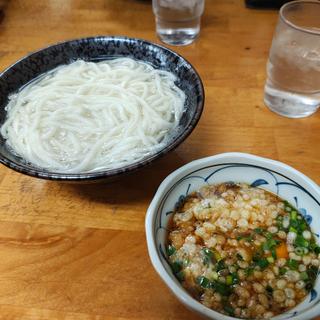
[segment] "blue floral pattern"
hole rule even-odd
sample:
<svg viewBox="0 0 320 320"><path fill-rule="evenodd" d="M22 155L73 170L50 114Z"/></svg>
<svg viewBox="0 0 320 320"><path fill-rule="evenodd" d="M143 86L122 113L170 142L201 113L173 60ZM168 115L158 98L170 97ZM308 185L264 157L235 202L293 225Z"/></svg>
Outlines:
<svg viewBox="0 0 320 320"><path fill-rule="evenodd" d="M318 295L316 290L312 289L310 293L310 302L311 302L317 298L317 294Z"/></svg>
<svg viewBox="0 0 320 320"><path fill-rule="evenodd" d="M266 185L269 184L266 180L262 179L258 179L256 180L252 183L251 184L252 187L258 187L262 185Z"/></svg>
<svg viewBox="0 0 320 320"><path fill-rule="evenodd" d="M308 214L306 209L305 208L301 208L299 207L298 198L296 197L294 197L295 203L295 207L298 208L298 209L301 214L305 219L309 225L312 223L312 216Z"/></svg>

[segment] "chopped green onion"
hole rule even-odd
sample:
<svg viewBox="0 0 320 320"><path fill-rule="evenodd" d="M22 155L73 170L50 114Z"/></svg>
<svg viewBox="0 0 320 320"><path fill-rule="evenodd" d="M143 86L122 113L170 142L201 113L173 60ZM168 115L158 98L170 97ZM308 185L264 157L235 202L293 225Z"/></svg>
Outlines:
<svg viewBox="0 0 320 320"><path fill-rule="evenodd" d="M208 248L206 247L202 249L202 250L205 255L207 255L211 257L214 255L213 252Z"/></svg>
<svg viewBox="0 0 320 320"><path fill-rule="evenodd" d="M279 269L279 273L280 275L284 275L287 271L288 270L284 267L280 267Z"/></svg>
<svg viewBox="0 0 320 320"><path fill-rule="evenodd" d="M211 281L211 288L215 290L217 292L224 296L227 296L231 294L232 292L232 288L229 286L223 283L217 281L213 281L212 283Z"/></svg>
<svg viewBox="0 0 320 320"><path fill-rule="evenodd" d="M244 271L246 275L247 276L248 276L252 275L254 271L254 267L249 267L244 270Z"/></svg>
<svg viewBox="0 0 320 320"><path fill-rule="evenodd" d="M293 211L297 211L295 209L289 202L285 200L284 202L283 202L285 206L285 210L288 212Z"/></svg>
<svg viewBox="0 0 320 320"><path fill-rule="evenodd" d="M283 220L283 216L282 215L278 215L276 218L276 221L282 221Z"/></svg>
<svg viewBox="0 0 320 320"><path fill-rule="evenodd" d="M290 226L294 227L297 231L295 231L299 234L301 234L307 229L308 229L306 222L297 220L291 220L290 225Z"/></svg>
<svg viewBox="0 0 320 320"><path fill-rule="evenodd" d="M169 256L173 255L176 251L176 248L172 245L168 245L167 248L167 255Z"/></svg>
<svg viewBox="0 0 320 320"><path fill-rule="evenodd" d="M296 237L295 242L294 241L295 246L300 247L307 247L309 246L309 242L301 235L298 234Z"/></svg>
<svg viewBox="0 0 320 320"><path fill-rule="evenodd" d="M265 232L265 234L264 234L267 239L267 240L271 240L273 238L273 234L269 232Z"/></svg>
<svg viewBox="0 0 320 320"><path fill-rule="evenodd" d="M265 258L261 258L263 259L258 260L256 264L263 270L264 269L268 267L269 265L269 261Z"/></svg>
<svg viewBox="0 0 320 320"><path fill-rule="evenodd" d="M179 271L179 272L174 275L178 278L179 281L184 281L185 277L185 275L183 271Z"/></svg>
<svg viewBox="0 0 320 320"><path fill-rule="evenodd" d="M319 271L317 267L313 266L310 266L307 270L307 271L309 278L314 280L317 276Z"/></svg>
<svg viewBox="0 0 320 320"><path fill-rule="evenodd" d="M303 250L307 248L300 247L296 247L294 250L297 255L302 256L305 254L305 250Z"/></svg>
<svg viewBox="0 0 320 320"><path fill-rule="evenodd" d="M239 278L237 273L235 272L231 274L232 278L232 284L234 285L239 283Z"/></svg>
<svg viewBox="0 0 320 320"><path fill-rule="evenodd" d="M218 263L221 259L222 261L222 258L219 252L215 250L214 252L214 256L217 262L218 260Z"/></svg>
<svg viewBox="0 0 320 320"><path fill-rule="evenodd" d="M309 277L307 272L301 272L300 275L300 279L304 281L306 281Z"/></svg>
<svg viewBox="0 0 320 320"><path fill-rule="evenodd" d="M262 249L265 251L269 250L275 247L281 243L281 241L272 239L268 239L266 243L265 241L262 246Z"/></svg>
<svg viewBox="0 0 320 320"><path fill-rule="evenodd" d="M296 220L290 220L290 227L294 229L292 230L296 230L295 231L293 231L297 233L299 229L299 226L300 222Z"/></svg>
<svg viewBox="0 0 320 320"><path fill-rule="evenodd" d="M223 305L225 306L223 307L225 312L229 315L232 316L234 316L234 310L231 306L227 305Z"/></svg>
<svg viewBox="0 0 320 320"><path fill-rule="evenodd" d="M267 260L270 264L274 263L275 260L274 259L272 256L269 256L266 258Z"/></svg>
<svg viewBox="0 0 320 320"><path fill-rule="evenodd" d="M243 240L246 242L250 242L254 240L253 239L252 235L244 234L245 235L241 235L237 237L237 239L238 241Z"/></svg>
<svg viewBox="0 0 320 320"><path fill-rule="evenodd" d="M277 223L277 225L278 229L283 230L283 216L279 215L278 215L276 219Z"/></svg>
<svg viewBox="0 0 320 320"><path fill-rule="evenodd" d="M262 234L263 233L263 229L261 228L256 228L255 227L254 232L258 234Z"/></svg>
<svg viewBox="0 0 320 320"><path fill-rule="evenodd" d="M317 254L319 254L320 252L320 248L313 240L313 242L309 244L309 246L310 250Z"/></svg>
<svg viewBox="0 0 320 320"><path fill-rule="evenodd" d="M203 288L210 288L211 284L211 283L208 278L207 278L203 276L200 276L196 278L196 283L202 287Z"/></svg>
<svg viewBox="0 0 320 320"><path fill-rule="evenodd" d="M268 244L268 242L264 242L262 246L262 248L264 251L268 251L270 248Z"/></svg>
<svg viewBox="0 0 320 320"><path fill-rule="evenodd" d="M212 275L212 279L217 280L219 276L217 272L213 272Z"/></svg>
<svg viewBox="0 0 320 320"><path fill-rule="evenodd" d="M297 229L291 226L289 228L289 232L297 233Z"/></svg>
<svg viewBox="0 0 320 320"><path fill-rule="evenodd" d="M307 227L306 223L299 222L299 231L303 232L304 231L308 228Z"/></svg>
<svg viewBox="0 0 320 320"><path fill-rule="evenodd" d="M205 248L202 249L202 252L204 256L203 261L204 265L205 265L209 266L208 265L213 262L214 254L210 249L205 247Z"/></svg>
<svg viewBox="0 0 320 320"><path fill-rule="evenodd" d="M291 259L290 258L287 262L288 267L292 270L297 270L298 268L298 262L295 260Z"/></svg>
<svg viewBox="0 0 320 320"><path fill-rule="evenodd" d="M291 211L290 216L291 220L296 220L297 218L297 211Z"/></svg>
<svg viewBox="0 0 320 320"><path fill-rule="evenodd" d="M309 245L310 250L313 251L314 251L314 249L317 245L315 241L313 240L315 239L311 239Z"/></svg>
<svg viewBox="0 0 320 320"><path fill-rule="evenodd" d="M227 277L226 275L226 284L228 285L232 285L233 281L232 275L228 275Z"/></svg>
<svg viewBox="0 0 320 320"><path fill-rule="evenodd" d="M271 251L272 256L276 261L277 257L276 250L273 248L269 251Z"/></svg>
<svg viewBox="0 0 320 320"><path fill-rule="evenodd" d="M213 257L213 252L208 248L203 248L202 250L204 254L210 257Z"/></svg>
<svg viewBox="0 0 320 320"><path fill-rule="evenodd" d="M174 262L171 265L172 270L175 274L182 270L183 264L183 262L178 260Z"/></svg>
<svg viewBox="0 0 320 320"><path fill-rule="evenodd" d="M226 268L224 261L225 260L220 260L216 265L216 271L218 272Z"/></svg>

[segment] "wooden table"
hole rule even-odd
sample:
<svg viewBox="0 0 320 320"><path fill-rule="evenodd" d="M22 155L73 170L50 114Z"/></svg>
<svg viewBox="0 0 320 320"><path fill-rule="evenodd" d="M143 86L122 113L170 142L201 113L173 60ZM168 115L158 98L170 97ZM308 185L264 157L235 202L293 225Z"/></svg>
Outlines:
<svg viewBox="0 0 320 320"><path fill-rule="evenodd" d="M173 48L195 66L203 80L206 92L205 110L197 127L192 134L176 151L141 171L113 184L76 185L45 181L21 175L1 166L0 175L0 319L77 319L143 320L160 319L194 319L198 318L179 303L159 278L150 263L147 251L144 229L145 212L153 195L161 181L172 171L191 160L227 151L242 151L280 160L297 168L320 184L320 153L319 144L320 112L306 119L294 120L281 117L269 111L263 104L263 90L267 57L277 17L277 11L258 11L246 9L242 0L207 0L200 38L193 45ZM0 26L0 66L2 70L27 53L62 40L97 35L123 35L142 38L157 42L151 5L151 1L125 0L49 0L45 1L13 0L7 4Z"/></svg>

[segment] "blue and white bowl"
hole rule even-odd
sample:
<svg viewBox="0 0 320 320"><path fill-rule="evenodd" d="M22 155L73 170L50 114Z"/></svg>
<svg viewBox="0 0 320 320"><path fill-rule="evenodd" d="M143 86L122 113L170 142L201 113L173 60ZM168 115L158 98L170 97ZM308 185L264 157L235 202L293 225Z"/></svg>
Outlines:
<svg viewBox="0 0 320 320"><path fill-rule="evenodd" d="M319 244L320 222L320 187L303 174L289 166L280 162L244 153L225 153L193 161L185 165L172 173L162 182L147 211L145 227L150 258L154 267L162 279L182 303L194 311L210 319L232 320L236 318L221 314L206 307L191 297L175 277L168 263L165 247L167 231L167 226L174 208L189 194L204 185L233 181L234 182L242 182L261 187L276 194L296 206L309 224ZM318 276L314 288L309 294L304 301L291 310L273 318L278 320L282 319L303 320L312 319L320 314L320 282Z"/></svg>

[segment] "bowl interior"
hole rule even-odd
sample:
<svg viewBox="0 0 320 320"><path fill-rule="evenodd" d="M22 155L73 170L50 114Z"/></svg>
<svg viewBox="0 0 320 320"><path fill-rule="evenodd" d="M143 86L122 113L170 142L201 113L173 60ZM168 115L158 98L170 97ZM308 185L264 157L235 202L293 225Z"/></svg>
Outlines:
<svg viewBox="0 0 320 320"><path fill-rule="evenodd" d="M156 253L165 271L170 277L170 281L173 281L175 286L182 287L171 271L165 249L168 223L171 218L174 208L178 206L185 198L190 193L197 190L202 186L208 184L215 184L225 182L243 182L255 186L263 188L281 197L297 207L308 223L315 235L316 240L320 243L319 239L320 221L317 216L320 210L319 193L315 194L311 187L299 177L284 171L280 168L273 165L255 164L248 163L244 160L234 159L237 161L214 161L214 164L206 163L195 165L190 164L190 169L183 170L164 187L156 204L153 229ZM291 310L273 319L287 319L294 316L297 316L319 303L320 298L319 294L320 286L320 282L318 277L314 288L303 302ZM215 312L207 309L206 313L214 318Z"/></svg>
<svg viewBox="0 0 320 320"><path fill-rule="evenodd" d="M204 95L202 83L194 68L183 58L167 48L142 40L123 37L94 37L69 41L48 47L23 58L3 72L0 76L0 126L4 122L6 115L5 107L8 101L8 96L15 92L38 76L63 64L67 64L78 59L89 61L97 61L124 56L150 63L156 68L172 72L177 78L176 85L185 92L186 96L184 111L180 120L178 127L170 132L167 146L156 154L146 158L137 164L130 165L124 168L85 174L67 174L51 173L28 164L22 159L13 154L6 146L4 140L0 135L0 146L1 162L18 171L44 178L61 179L77 179L104 176L111 176L136 169L148 163L171 150L184 140L191 132L199 119L202 111Z"/></svg>

